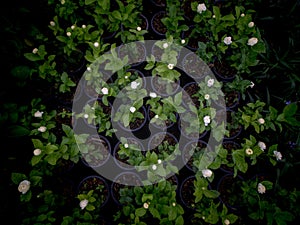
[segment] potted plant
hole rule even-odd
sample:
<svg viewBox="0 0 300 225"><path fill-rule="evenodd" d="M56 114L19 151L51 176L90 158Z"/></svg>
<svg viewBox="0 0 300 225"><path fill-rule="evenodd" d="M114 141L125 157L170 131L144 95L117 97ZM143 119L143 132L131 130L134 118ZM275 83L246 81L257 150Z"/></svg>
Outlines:
<svg viewBox="0 0 300 225"><path fill-rule="evenodd" d="M120 200L123 204L123 210L119 211L115 216L115 221L118 223L125 220L127 224L133 222L142 224L153 223L162 224L167 223L171 221L177 224L184 224L183 214L184 212L182 206L177 202L176 197L176 187L171 183L167 181L162 181L156 184L139 187L134 187L132 190L126 187L120 191Z"/></svg>
<svg viewBox="0 0 300 225"><path fill-rule="evenodd" d="M211 63L214 56L217 57L213 61L213 70L216 75L225 81L233 79L237 73L250 73L249 67L257 65L257 57L259 53L265 53L265 45L261 37L259 29L257 28L252 20L252 15L251 10L245 10L245 8L241 6L236 6L233 10L226 13L216 6L212 6L212 10L204 5L204 4L199 6L197 2L193 2L191 5L193 11L198 12L194 17L194 21L201 30L200 32L206 34L204 35L210 39L206 42L199 42L199 49L200 57L207 63ZM210 32L209 36L205 35Z"/></svg>
<svg viewBox="0 0 300 225"><path fill-rule="evenodd" d="M90 135L92 136L86 135L79 135L76 137L78 141L80 138L79 150L80 148L82 162L87 166L90 167L98 167L102 166L109 160L111 149L111 145L108 139L105 137L101 135Z"/></svg>

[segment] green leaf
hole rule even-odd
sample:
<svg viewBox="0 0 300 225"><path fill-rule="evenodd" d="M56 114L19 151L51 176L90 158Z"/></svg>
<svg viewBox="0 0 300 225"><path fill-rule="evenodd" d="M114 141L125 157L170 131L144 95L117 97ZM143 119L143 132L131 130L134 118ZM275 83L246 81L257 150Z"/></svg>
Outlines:
<svg viewBox="0 0 300 225"><path fill-rule="evenodd" d="M14 184L19 184L19 183L27 178L26 175L19 173L12 173L11 175L11 179Z"/></svg>
<svg viewBox="0 0 300 225"><path fill-rule="evenodd" d="M129 119L129 113L125 113L122 117L122 120L124 127L128 127L130 122Z"/></svg>
<svg viewBox="0 0 300 225"><path fill-rule="evenodd" d="M12 75L17 78L21 80L25 80L26 79L31 75L32 71L30 68L31 67L25 66L18 66L14 67L11 71Z"/></svg>
<svg viewBox="0 0 300 225"><path fill-rule="evenodd" d="M42 149L43 147L43 143L38 139L32 139L32 142L35 148L37 148Z"/></svg>
<svg viewBox="0 0 300 225"><path fill-rule="evenodd" d="M233 160L235 165L236 165L237 169L244 173L246 172L248 168L248 164L246 163L245 158L244 150L240 149L242 150L237 150L232 153Z"/></svg>
<svg viewBox="0 0 300 225"><path fill-rule="evenodd" d="M92 216L89 212L86 211L84 214L84 216L83 216L86 221L91 221L93 217Z"/></svg>
<svg viewBox="0 0 300 225"><path fill-rule="evenodd" d="M146 209L142 208L138 208L137 210L136 208L135 214L136 216L141 217L145 215L146 213Z"/></svg>
<svg viewBox="0 0 300 225"><path fill-rule="evenodd" d="M43 59L39 56L39 55L31 53L25 53L24 55L26 59L30 60L31 61L38 61Z"/></svg>
<svg viewBox="0 0 300 225"><path fill-rule="evenodd" d="M121 13L117 10L116 10L112 12L112 16L116 19L120 21L122 21L122 17Z"/></svg>
<svg viewBox="0 0 300 225"><path fill-rule="evenodd" d="M182 216L180 216L176 219L175 224L176 225L183 225L184 224L184 220Z"/></svg>
<svg viewBox="0 0 300 225"><path fill-rule="evenodd" d="M142 202L146 202L147 200L151 200L149 201L153 200L153 194L143 194L142 198Z"/></svg>
<svg viewBox="0 0 300 225"><path fill-rule="evenodd" d="M168 217L170 221L175 220L177 216L177 212L175 207L170 207L169 214L168 212Z"/></svg>
<svg viewBox="0 0 300 225"><path fill-rule="evenodd" d="M123 212L125 216L129 216L131 209L130 211L130 206L124 206L123 208Z"/></svg>
<svg viewBox="0 0 300 225"><path fill-rule="evenodd" d="M203 193L206 197L211 198L217 198L218 197L220 193L218 191L214 190L204 190Z"/></svg>
<svg viewBox="0 0 300 225"><path fill-rule="evenodd" d="M149 207L149 210L153 217L156 218L160 219L161 218L160 215L159 211L157 209L153 207Z"/></svg>
<svg viewBox="0 0 300 225"><path fill-rule="evenodd" d="M28 135L31 132L28 129L22 126L17 125L13 125L13 126L8 127L8 135L11 137L19 137Z"/></svg>
<svg viewBox="0 0 300 225"><path fill-rule="evenodd" d="M31 165L33 166L39 163L42 157L41 155L39 156L33 156L31 160Z"/></svg>
<svg viewBox="0 0 300 225"><path fill-rule="evenodd" d="M97 0L85 0L85 5L87 5L91 4Z"/></svg>
<svg viewBox="0 0 300 225"><path fill-rule="evenodd" d="M179 106L182 102L182 92L179 92L179 93L175 95L174 99L175 105Z"/></svg>
<svg viewBox="0 0 300 225"><path fill-rule="evenodd" d="M286 118L287 117L292 117L297 111L297 105L295 103L291 103L291 104L286 105L283 110L283 112Z"/></svg>

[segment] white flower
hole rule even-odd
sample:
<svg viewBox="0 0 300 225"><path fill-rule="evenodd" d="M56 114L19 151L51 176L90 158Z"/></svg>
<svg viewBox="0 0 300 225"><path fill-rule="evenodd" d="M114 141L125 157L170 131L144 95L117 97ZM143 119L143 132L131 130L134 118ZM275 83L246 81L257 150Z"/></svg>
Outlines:
<svg viewBox="0 0 300 225"><path fill-rule="evenodd" d="M73 31L75 29L75 25L72 25L71 28Z"/></svg>
<svg viewBox="0 0 300 225"><path fill-rule="evenodd" d="M248 25L249 29L250 28L254 27L254 22L249 22Z"/></svg>
<svg viewBox="0 0 300 225"><path fill-rule="evenodd" d="M37 156L41 154L41 149L35 149L33 152L34 155Z"/></svg>
<svg viewBox="0 0 300 225"><path fill-rule="evenodd" d="M65 4L65 0L61 0L61 4L64 5Z"/></svg>
<svg viewBox="0 0 300 225"><path fill-rule="evenodd" d="M214 79L209 79L207 82L207 86L209 87L213 86L214 82Z"/></svg>
<svg viewBox="0 0 300 225"><path fill-rule="evenodd" d="M202 4L198 4L197 8L197 12L201 14L204 10L205 12L207 8L206 7L204 3L200 3Z"/></svg>
<svg viewBox="0 0 300 225"><path fill-rule="evenodd" d="M281 152L277 151L273 151L274 155L276 158L276 160L282 160L282 156Z"/></svg>
<svg viewBox="0 0 300 225"><path fill-rule="evenodd" d="M137 29L136 27L137 31L141 31L141 27L137 27Z"/></svg>
<svg viewBox="0 0 300 225"><path fill-rule="evenodd" d="M135 81L134 81L132 82L131 83L131 87L132 89L136 89L139 85L141 83L139 83Z"/></svg>
<svg viewBox="0 0 300 225"><path fill-rule="evenodd" d="M157 169L157 166L156 165L152 165L152 169L155 170Z"/></svg>
<svg viewBox="0 0 300 225"><path fill-rule="evenodd" d="M232 42L232 37L228 36L229 37L225 37L223 41L226 45L230 45Z"/></svg>
<svg viewBox="0 0 300 225"><path fill-rule="evenodd" d="M84 114L84 118L86 119L90 116L88 114Z"/></svg>
<svg viewBox="0 0 300 225"><path fill-rule="evenodd" d="M208 178L206 177L211 177L213 173L210 169L205 169L201 171L203 172L202 173L203 177Z"/></svg>
<svg viewBox="0 0 300 225"><path fill-rule="evenodd" d="M258 39L254 37L253 37L249 39L247 44L251 46L254 46L258 41Z"/></svg>
<svg viewBox="0 0 300 225"><path fill-rule="evenodd" d="M130 147L129 146L128 143L125 143L124 146L126 148Z"/></svg>
<svg viewBox="0 0 300 225"><path fill-rule="evenodd" d="M157 115L154 116L156 119L160 117Z"/></svg>
<svg viewBox="0 0 300 225"><path fill-rule="evenodd" d="M185 44L186 41L183 39L181 40L181 44Z"/></svg>
<svg viewBox="0 0 300 225"><path fill-rule="evenodd" d="M205 126L209 126L207 125L211 122L210 117L211 116L205 116L203 119L203 120L205 124Z"/></svg>
<svg viewBox="0 0 300 225"><path fill-rule="evenodd" d="M210 96L209 94L205 94L204 98L207 100L209 100Z"/></svg>
<svg viewBox="0 0 300 225"><path fill-rule="evenodd" d="M227 219L225 219L224 222L225 225L229 225L230 223L231 222Z"/></svg>
<svg viewBox="0 0 300 225"><path fill-rule="evenodd" d="M217 16L214 15L211 17L215 18Z"/></svg>
<svg viewBox="0 0 300 225"><path fill-rule="evenodd" d="M87 71L89 71L90 73L91 69L90 67L89 67L87 67Z"/></svg>
<svg viewBox="0 0 300 225"><path fill-rule="evenodd" d="M264 124L265 122L266 121L262 118L259 118L258 120L259 124Z"/></svg>
<svg viewBox="0 0 300 225"><path fill-rule="evenodd" d="M168 64L168 68L171 69L173 69L174 65L175 64Z"/></svg>
<svg viewBox="0 0 300 225"><path fill-rule="evenodd" d="M252 155L253 154L253 150L249 148L248 147L245 151L247 155Z"/></svg>
<svg viewBox="0 0 300 225"><path fill-rule="evenodd" d="M133 113L136 111L136 108L132 106L131 108L130 106L130 112Z"/></svg>
<svg viewBox="0 0 300 225"><path fill-rule="evenodd" d="M262 194L264 194L266 192L266 188L263 184L259 183L257 188L259 193Z"/></svg>
<svg viewBox="0 0 300 225"><path fill-rule="evenodd" d="M157 97L157 94L154 92L150 92L149 95L150 97L155 98Z"/></svg>
<svg viewBox="0 0 300 225"><path fill-rule="evenodd" d="M82 27L84 30L86 27L86 25L83 24Z"/></svg>
<svg viewBox="0 0 300 225"><path fill-rule="evenodd" d="M33 54L37 54L38 50L37 48L34 48L32 51Z"/></svg>
<svg viewBox="0 0 300 225"><path fill-rule="evenodd" d="M42 133L46 131L48 129L44 126L40 126L38 129L38 131L42 132Z"/></svg>
<svg viewBox="0 0 300 225"><path fill-rule="evenodd" d="M126 79L128 79L128 76L123 77Z"/></svg>
<svg viewBox="0 0 300 225"><path fill-rule="evenodd" d="M108 93L108 88L105 87L101 89L101 92L105 95L109 94Z"/></svg>
<svg viewBox="0 0 300 225"><path fill-rule="evenodd" d="M254 82L251 81L251 84L249 85L252 89L255 85Z"/></svg>
<svg viewBox="0 0 300 225"><path fill-rule="evenodd" d="M147 208L148 210L149 204L145 202L143 205L143 206L146 210Z"/></svg>
<svg viewBox="0 0 300 225"><path fill-rule="evenodd" d="M38 118L42 117L43 113L44 112L37 111L33 114L35 115L33 116Z"/></svg>
<svg viewBox="0 0 300 225"><path fill-rule="evenodd" d="M169 46L168 43L164 43L163 46L164 50L165 49Z"/></svg>
<svg viewBox="0 0 300 225"><path fill-rule="evenodd" d="M161 164L162 162L162 160L158 159L158 164Z"/></svg>
<svg viewBox="0 0 300 225"><path fill-rule="evenodd" d="M81 199L79 206L80 204L80 208L83 210L88 204L88 200L86 199L82 200Z"/></svg>
<svg viewBox="0 0 300 225"><path fill-rule="evenodd" d="M259 147L263 152L266 148L266 144L263 142L259 141L258 144Z"/></svg>
<svg viewBox="0 0 300 225"><path fill-rule="evenodd" d="M23 181L19 183L18 190L20 192L23 194L25 194L30 188L30 181L26 180L23 180Z"/></svg>
<svg viewBox="0 0 300 225"><path fill-rule="evenodd" d="M241 17L244 17L246 15L243 13L242 12Z"/></svg>
<svg viewBox="0 0 300 225"><path fill-rule="evenodd" d="M99 47L99 43L97 42L95 42L94 45L94 47L97 47L95 48Z"/></svg>
<svg viewBox="0 0 300 225"><path fill-rule="evenodd" d="M175 207L176 205L175 201L174 203L173 201L172 206Z"/></svg>
<svg viewBox="0 0 300 225"><path fill-rule="evenodd" d="M67 32L66 34L69 38L71 36L71 32Z"/></svg>
<svg viewBox="0 0 300 225"><path fill-rule="evenodd" d="M50 21L50 26L55 26L55 22L54 21Z"/></svg>

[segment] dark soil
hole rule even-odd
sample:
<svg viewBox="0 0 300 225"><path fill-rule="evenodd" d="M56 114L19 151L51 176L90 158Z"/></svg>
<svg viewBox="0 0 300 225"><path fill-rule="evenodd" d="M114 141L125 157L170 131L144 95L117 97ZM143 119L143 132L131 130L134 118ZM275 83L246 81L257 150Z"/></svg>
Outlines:
<svg viewBox="0 0 300 225"><path fill-rule="evenodd" d="M183 181L180 191L180 194L181 200L186 207L192 209L194 208L195 204L195 199L194 192L195 190L194 185L194 181L197 179L193 176L192 176Z"/></svg>
<svg viewBox="0 0 300 225"><path fill-rule="evenodd" d="M196 14L196 12L192 11L191 7L191 3L195 1L196 0L186 0L184 1L183 2L182 6L184 13L184 17L190 21L194 21L193 20Z"/></svg>
<svg viewBox="0 0 300 225"><path fill-rule="evenodd" d="M185 103L190 102L189 98L191 99L194 105L198 108L200 105L200 101L199 103L198 97L192 96L196 94L197 94L200 89L197 83L196 82L194 83L195 82L191 83L185 86L184 89L188 95L188 96L184 94L183 95L183 103Z"/></svg>
<svg viewBox="0 0 300 225"><path fill-rule="evenodd" d="M229 131L229 137L227 138L237 137L237 135L241 132L242 126L240 124L236 125L232 124L234 121L233 122L233 117L231 116L234 116L231 111L227 111L226 114L227 112L227 128Z"/></svg>
<svg viewBox="0 0 300 225"><path fill-rule="evenodd" d="M187 74L193 78L195 78L199 79L205 76L209 71L207 64L200 60L196 54L191 54L191 53L187 55L186 55L183 62L183 66L184 70Z"/></svg>
<svg viewBox="0 0 300 225"><path fill-rule="evenodd" d="M240 202L238 201L242 198L242 194L241 185L239 182L240 182L242 178L238 177L235 177L234 179L233 175L229 174L230 175L226 175L220 179L220 182L218 186L218 190L220 193L220 198L224 204L232 210L237 210L240 206Z"/></svg>
<svg viewBox="0 0 300 225"><path fill-rule="evenodd" d="M193 35L192 31L193 33L194 26L190 26L189 29L189 30L183 32L182 37L183 39L187 39L188 37L188 42L186 47L194 51L198 49L198 42L202 42L206 43L208 40L208 38L201 36L197 34L197 36Z"/></svg>
<svg viewBox="0 0 300 225"><path fill-rule="evenodd" d="M234 78L236 75L237 71L225 62L223 61L216 60L215 59L213 68L212 68L215 73L215 75L219 77L221 79L234 79Z"/></svg>
<svg viewBox="0 0 300 225"><path fill-rule="evenodd" d="M229 92L225 92L225 98L226 106L229 108L234 108L238 103L239 105L239 93L235 91L231 91Z"/></svg>
<svg viewBox="0 0 300 225"><path fill-rule="evenodd" d="M166 34L167 30L166 26L165 26L161 20L162 19L166 16L166 12L165 11L161 11L163 12L160 12L154 15L152 21L152 26L155 32L156 32L161 35L162 35Z"/></svg>
<svg viewBox="0 0 300 225"><path fill-rule="evenodd" d="M177 82L173 82L166 80L161 79L163 78L157 78L159 77L156 76L152 77L153 84L153 88L155 89L158 94L165 95L170 95L175 93L178 88L180 84L180 80L176 81Z"/></svg>
<svg viewBox="0 0 300 225"><path fill-rule="evenodd" d="M159 7L165 7L166 5L166 0L152 0L150 1L154 3L153 4Z"/></svg>

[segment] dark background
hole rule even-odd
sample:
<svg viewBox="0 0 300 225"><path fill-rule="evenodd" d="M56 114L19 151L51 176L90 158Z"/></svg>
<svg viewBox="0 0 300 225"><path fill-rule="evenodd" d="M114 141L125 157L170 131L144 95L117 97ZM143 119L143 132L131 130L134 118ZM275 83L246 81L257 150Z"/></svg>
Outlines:
<svg viewBox="0 0 300 225"><path fill-rule="evenodd" d="M0 15L0 40L1 56L0 61L1 65L0 98L0 127L1 131L0 148L1 152L0 163L0 221L9 221L9 224L17 224L17 219L19 214L18 207L19 192L16 185L12 184L10 177L12 172L18 172L27 173L29 159L32 155L32 147L30 141L25 137L12 137L9 132L9 127L13 121L6 117L7 109L3 106L8 103L14 103L18 106L29 105L39 86L28 78L18 79L12 75L11 70L18 65L26 65L27 60L23 56L24 52L30 52L32 49L32 30L36 29L45 30L53 16L53 11L47 7L47 1L43 0L33 0L29 1L15 0L5 1L5 7L2 3ZM257 17L254 22L262 29L263 36L269 44L271 49L277 53L278 57L273 53L268 56L269 64L273 65L285 59L290 67L290 68L279 67L264 74L265 84L262 90L262 94L266 94L267 87L270 96L289 96L286 100L299 101L299 81L293 84L288 82L292 76L299 78L299 58L300 45L299 41L300 37L300 1L291 0L273 1L262 1L256 0L256 5ZM274 100L274 104L280 104L279 103Z"/></svg>

